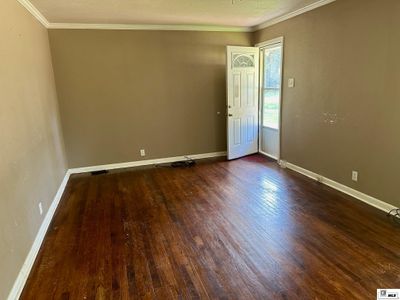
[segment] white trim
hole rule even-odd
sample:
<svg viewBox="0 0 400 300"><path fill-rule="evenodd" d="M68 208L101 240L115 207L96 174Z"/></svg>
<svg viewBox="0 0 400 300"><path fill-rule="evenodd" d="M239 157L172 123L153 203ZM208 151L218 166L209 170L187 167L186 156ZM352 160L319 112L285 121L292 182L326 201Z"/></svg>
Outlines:
<svg viewBox="0 0 400 300"><path fill-rule="evenodd" d="M50 23L36 7L28 0L16 0L19 2L45 27L48 29L83 29L106 30L144 30L167 31L199 31L222 32L252 32L252 27L240 26L205 25L196 25L174 24L159 24L161 25L153 24L107 24L85 23Z"/></svg>
<svg viewBox="0 0 400 300"><path fill-rule="evenodd" d="M268 20L260 24L253 27L252 28L252 32L257 31L271 26L287 20L295 17L310 11L326 5L336 1L337 0L321 0L319 1L311 4L297 10L271 20Z"/></svg>
<svg viewBox="0 0 400 300"><path fill-rule="evenodd" d="M279 128L273 127L266 125L262 125L262 128L268 129L274 131L278 131L279 132L280 131Z"/></svg>
<svg viewBox="0 0 400 300"><path fill-rule="evenodd" d="M70 169L66 173L63 179L51 205L48 210L31 248L7 298L9 300L14 300L19 299L27 279L29 275L47 231L53 217L64 192L71 174L97 171L106 169L111 170L111 169L124 168L157 164L173 162L179 160L183 160L189 157L193 159L199 159L226 156L226 151L222 152L217 152L173 157L122 163ZM396 208L392 205L377 199L329 179L318 174L285 161L281 160L279 164L290 169L322 183L362 201L368 204L386 212ZM277 159L263 152L259 153Z"/></svg>
<svg viewBox="0 0 400 300"><path fill-rule="evenodd" d="M263 151L259 150L259 153L269 158L273 159L277 161L279 161L278 158Z"/></svg>
<svg viewBox="0 0 400 300"><path fill-rule="evenodd" d="M49 29L88 29L111 30L160 30L183 31L203 31L226 32L254 32L271 26L315 9L333 2L337 0L321 0L297 10L271 20L268 20L258 25L250 27L242 26L230 26L208 25L170 25L166 24L162 25L148 24L150 25L142 24L104 24L82 23L50 23L38 9L28 0L16 0L21 4L45 27Z"/></svg>
<svg viewBox="0 0 400 300"><path fill-rule="evenodd" d="M20 296L38 253L52 219L59 203L63 194L70 176L70 171L68 170L65 175L57 192L52 202L40 227L32 246L19 273L9 294L7 300L14 300L19 299Z"/></svg>
<svg viewBox="0 0 400 300"><path fill-rule="evenodd" d="M259 47L260 51L260 69L259 81L260 79L259 88L259 152L263 153L261 144L263 131L264 128L268 128L279 132L279 144L278 157L274 158L279 162L281 157L282 135L282 104L283 100L282 93L283 95L284 73L284 47L285 41L283 36L266 41L256 44L256 47ZM281 45L281 79L279 101L279 127L278 129L266 126L263 125L263 118L264 96L264 87L263 89L264 81L264 56L263 50L267 49L277 45Z"/></svg>
<svg viewBox="0 0 400 300"><path fill-rule="evenodd" d="M17 0L20 4L24 6L44 27L48 28L49 24L48 20L44 17L40 11L28 0Z"/></svg>
<svg viewBox="0 0 400 300"><path fill-rule="evenodd" d="M7 300L17 300L20 296L31 270L53 217L64 192L71 174L90 172L95 171L142 166L156 164L168 163L176 161L185 160L188 158L195 159L201 159L226 156L226 151L222 152L216 152L183 156L165 158L139 161L130 162L79 168L68 169L54 198L52 203L47 212L23 265L20 271L8 296Z"/></svg>
<svg viewBox="0 0 400 300"><path fill-rule="evenodd" d="M255 45L257 47L261 48L265 48L273 46L281 43L282 45L284 42L284 37L282 36L267 41L261 42Z"/></svg>
<svg viewBox="0 0 400 300"><path fill-rule="evenodd" d="M115 30L146 30L169 31L202 31L225 32L252 32L252 27L230 26L224 26L202 25L170 25L166 24L164 25L142 24L103 24L69 23L50 23L47 28L52 29L80 29Z"/></svg>
<svg viewBox="0 0 400 300"><path fill-rule="evenodd" d="M372 206L385 212L388 212L393 209L397 209L397 207L373 197L356 190L340 183L308 170L288 162L285 163L286 167L294 171L310 178L337 190L353 197Z"/></svg>
<svg viewBox="0 0 400 300"><path fill-rule="evenodd" d="M226 151L222 152L214 152L210 153L189 155L164 158L156 159L145 160L111 164L91 166L87 167L73 168L69 170L71 174L91 172L105 170L109 170L134 167L150 165L159 164L169 163L177 161L186 160L187 158L196 159L200 159L217 157L226 156L227 152Z"/></svg>

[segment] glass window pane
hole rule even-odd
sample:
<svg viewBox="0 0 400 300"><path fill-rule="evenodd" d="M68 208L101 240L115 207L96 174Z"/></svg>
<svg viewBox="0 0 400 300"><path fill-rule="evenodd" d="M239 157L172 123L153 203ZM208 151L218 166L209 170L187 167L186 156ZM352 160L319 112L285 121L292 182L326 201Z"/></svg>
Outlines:
<svg viewBox="0 0 400 300"><path fill-rule="evenodd" d="M263 103L264 101L263 110L263 126L272 128L279 129L280 100L281 72L281 46L269 49L264 50L264 94Z"/></svg>
<svg viewBox="0 0 400 300"><path fill-rule="evenodd" d="M281 80L281 47L275 47L277 48L266 49L264 53L265 53L264 62L265 62L264 75L264 88L280 88Z"/></svg>
<svg viewBox="0 0 400 300"><path fill-rule="evenodd" d="M279 125L280 97L280 89L265 89L264 92L264 97L263 120L263 126L272 128L279 129Z"/></svg>

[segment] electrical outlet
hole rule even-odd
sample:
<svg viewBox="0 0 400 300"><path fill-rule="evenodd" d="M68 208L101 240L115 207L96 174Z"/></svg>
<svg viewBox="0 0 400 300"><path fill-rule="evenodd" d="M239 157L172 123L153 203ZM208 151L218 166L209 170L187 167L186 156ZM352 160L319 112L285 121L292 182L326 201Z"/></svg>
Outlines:
<svg viewBox="0 0 400 300"><path fill-rule="evenodd" d="M356 171L352 171L352 180L356 182L358 181L358 172Z"/></svg>
<svg viewBox="0 0 400 300"><path fill-rule="evenodd" d="M44 214L43 213L42 203L41 202L38 204L39 210L40 215Z"/></svg>
<svg viewBox="0 0 400 300"><path fill-rule="evenodd" d="M146 149L141 149L140 151L140 155L143 157L146 155L145 150Z"/></svg>
<svg viewBox="0 0 400 300"><path fill-rule="evenodd" d="M284 169L287 168L287 161L283 160L280 160L279 163L280 167Z"/></svg>

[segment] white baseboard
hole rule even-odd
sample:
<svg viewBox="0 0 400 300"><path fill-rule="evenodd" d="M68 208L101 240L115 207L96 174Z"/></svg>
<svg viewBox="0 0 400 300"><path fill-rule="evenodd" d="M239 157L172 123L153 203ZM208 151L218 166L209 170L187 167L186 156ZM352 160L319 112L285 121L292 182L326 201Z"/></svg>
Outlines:
<svg viewBox="0 0 400 300"><path fill-rule="evenodd" d="M69 169L66 174L48 211L31 248L28 254L19 274L9 295L7 300L15 300L19 298L40 248L48 228L63 194L69 178L71 174L115 169L141 166L174 162L175 161L184 160L188 157L195 159L199 159L226 156L226 152L214 152L212 153L198 154L157 159L120 163L95 166L80 168ZM392 205L360 192L323 176L285 161L280 161L281 165L315 180L319 181L324 184L364 202L386 212L396 208Z"/></svg>
<svg viewBox="0 0 400 300"><path fill-rule="evenodd" d="M217 157L225 156L227 155L226 151L222 152L214 152L210 153L189 155L155 159L136 161L120 163L101 165L86 167L77 168L73 168L69 170L71 174L91 172L105 170L109 170L134 167L150 165L159 164L169 163L177 161L186 160L188 157L192 159L201 159Z"/></svg>
<svg viewBox="0 0 400 300"><path fill-rule="evenodd" d="M71 174L113 169L134 167L147 165L168 163L187 159L188 157L192 159L200 159L216 157L226 156L227 152L214 152L212 153L198 154L165 158L121 163L103 165L80 168L69 169L66 173L64 178L42 223L31 248L12 288L7 299L10 300L15 300L19 299L23 289L34 263L43 241L49 226L60 201L65 189Z"/></svg>
<svg viewBox="0 0 400 300"><path fill-rule="evenodd" d="M312 179L320 182L339 191L351 196L385 212L388 212L393 209L396 209L397 207L368 195L347 186L330 179L318 174L298 166L288 162L283 162L282 166L283 165L290 169L308 177Z"/></svg>
<svg viewBox="0 0 400 300"><path fill-rule="evenodd" d="M278 158L263 151L259 150L259 153L267 157L275 160L278 161Z"/></svg>
<svg viewBox="0 0 400 300"><path fill-rule="evenodd" d="M48 228L50 224L58 205L60 201L70 176L69 169L65 175L59 188L51 204L41 225L31 248L20 271L8 296L7 300L15 300L19 299L34 262L39 251Z"/></svg>

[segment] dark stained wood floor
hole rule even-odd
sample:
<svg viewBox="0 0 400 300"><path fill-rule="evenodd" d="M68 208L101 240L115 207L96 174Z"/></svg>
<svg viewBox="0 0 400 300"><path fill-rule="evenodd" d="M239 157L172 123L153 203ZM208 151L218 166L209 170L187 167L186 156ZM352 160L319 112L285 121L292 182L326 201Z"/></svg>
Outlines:
<svg viewBox="0 0 400 300"><path fill-rule="evenodd" d="M384 213L349 197L291 171L278 168L276 164L258 155L234 161L204 161L191 169L150 168L112 173L98 176L76 175L71 178L22 295L22 299L302 299L376 299L376 288L400 288L400 228L386 218Z"/></svg>

